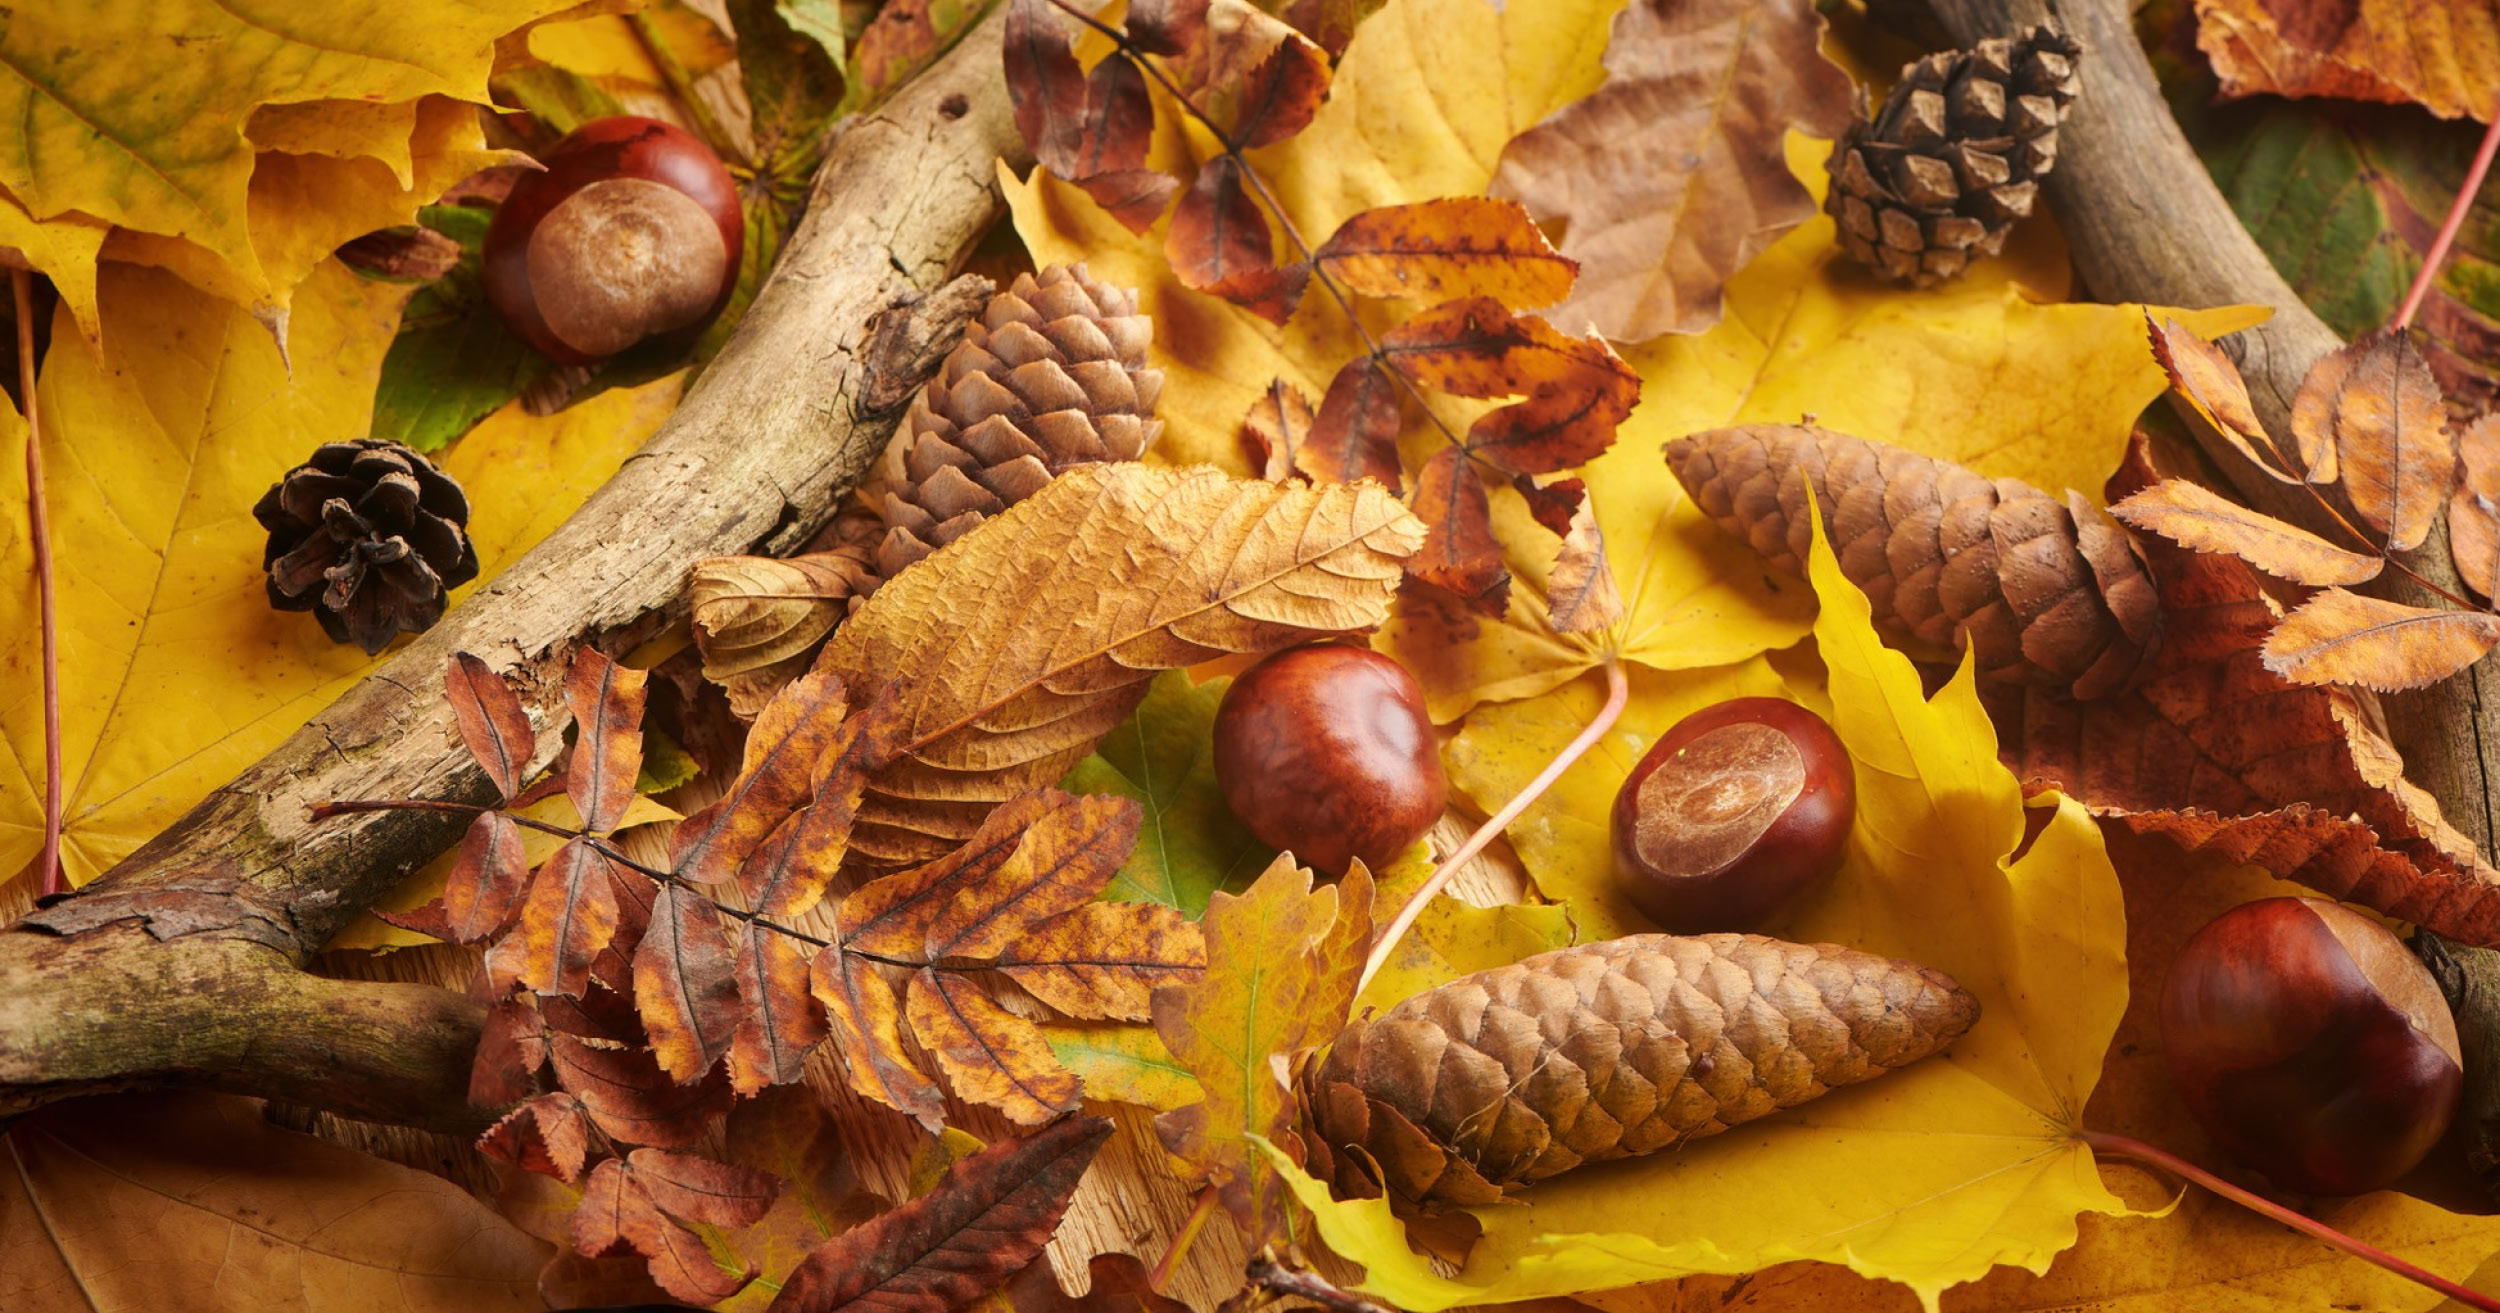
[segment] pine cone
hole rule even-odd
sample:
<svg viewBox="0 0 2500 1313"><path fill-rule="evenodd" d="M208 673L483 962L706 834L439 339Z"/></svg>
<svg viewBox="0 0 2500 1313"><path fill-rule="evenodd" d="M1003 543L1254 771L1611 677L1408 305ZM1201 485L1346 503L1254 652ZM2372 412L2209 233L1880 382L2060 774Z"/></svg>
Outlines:
<svg viewBox="0 0 2500 1313"><path fill-rule="evenodd" d="M1347 1028L1304 1084L1313 1169L1349 1197L1387 1193L1400 1204L1437 1207L1481 1204L1585 1163L1644 1155L1768 1115L1937 1053L1975 1024L1978 1002L1943 973L1833 944L1803 945L1747 934L1643 934L1560 950L1455 980ZM1364 1166L1365 1154L1385 1178L1375 1183Z"/></svg>
<svg viewBox="0 0 2500 1313"><path fill-rule="evenodd" d="M1837 221L1842 245L1853 258L1895 281L1927 288L1960 275L1975 256L1996 255L2013 223L2032 212L2040 181L2055 166L2058 128L2079 90L2075 62L2082 48L2075 40L2045 23L2016 39L1990 38L1968 52L1939 52L1910 65L1873 119L1854 121L1830 157L1827 208Z"/></svg>
<svg viewBox="0 0 2500 1313"><path fill-rule="evenodd" d="M270 535L264 556L269 602L280 611L314 611L332 641L358 643L368 654L379 653L399 632L421 633L441 619L447 591L477 577L478 557L465 529L470 507L458 483L414 451L393 442L365 439L323 445L262 496L252 513Z"/></svg>
<svg viewBox="0 0 2500 1313"><path fill-rule="evenodd" d="M2047 687L2087 700L2124 690L2147 668L2159 645L2160 614L2155 585L2133 540L2102 511L2070 491L2064 503L2018 480L1985 478L1963 467L1884 444L1807 427L1752 424L1690 435L1666 445L1667 462L1702 510L1780 569L1803 577L1809 547L1808 482L1825 509L1830 541L1843 573L1869 596L1877 623L1929 646L1959 648L1965 635L1981 678Z"/></svg>
<svg viewBox="0 0 2500 1313"><path fill-rule="evenodd" d="M1145 363L1153 321L1137 311L1135 293L1091 281L1081 263L1024 275L995 296L912 404L861 496L874 511L854 506L845 517L869 520L872 532L786 562L746 557L713 558L695 567L696 633L708 677L728 690L735 713L752 718L776 690L804 671L826 633L893 575L1030 494L1064 469L1087 462L1137 459L1161 431L1152 413L1163 375Z"/></svg>

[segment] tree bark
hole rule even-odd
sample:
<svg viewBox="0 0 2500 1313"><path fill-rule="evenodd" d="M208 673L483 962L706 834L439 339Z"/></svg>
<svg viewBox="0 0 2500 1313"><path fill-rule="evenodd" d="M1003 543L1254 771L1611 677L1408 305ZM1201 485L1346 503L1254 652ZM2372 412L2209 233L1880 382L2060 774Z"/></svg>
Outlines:
<svg viewBox="0 0 2500 1313"><path fill-rule="evenodd" d="M2218 189L2170 112L2134 32L2125 0L1929 0L1956 42L1966 45L2052 19L2083 41L2082 93L2060 135L2058 162L2046 188L2084 284L2101 299L2196 307L2252 302L2272 307L2273 319L2221 343L2241 365L2260 419L2278 436L2288 436L2290 405L2313 362L2344 345L2284 281ZM2494 749L2500 744L2500 675L2484 662L2433 688L2382 697L2391 739L2406 761L2408 777L2431 795L2477 851L2450 855L2490 876L2495 828ZM2336 539L2337 535L2308 494L2269 476L2192 415L2187 425L2245 503L2279 518ZM2442 521L2428 542L2402 560L2425 579L2462 597ZM2442 606L2438 595L2391 570L2362 591L2414 606Z"/></svg>
<svg viewBox="0 0 2500 1313"><path fill-rule="evenodd" d="M481 1123L464 1094L482 1010L464 997L432 986L329 981L299 969L352 916L458 837L462 818L418 811L309 820L310 805L339 798L420 797L486 803L492 791L461 743L442 687L451 653L477 652L518 684L533 712L542 760L555 751L565 721L560 672L578 642L621 652L683 613L687 571L705 555L790 550L821 526L883 447L905 403L987 298L981 279L947 281L998 214L993 162L1022 153L999 72L999 22L991 19L883 109L844 125L816 178L805 217L743 322L667 424L567 524L268 755L87 888L39 909L0 936L0 1116L70 1095L175 1081L285 1099L361 1117L456 1129Z"/></svg>

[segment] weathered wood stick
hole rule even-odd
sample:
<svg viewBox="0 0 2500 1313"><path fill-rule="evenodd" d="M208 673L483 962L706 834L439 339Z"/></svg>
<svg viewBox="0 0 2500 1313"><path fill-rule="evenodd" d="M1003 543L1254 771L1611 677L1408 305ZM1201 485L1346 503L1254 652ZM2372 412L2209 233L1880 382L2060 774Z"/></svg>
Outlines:
<svg viewBox="0 0 2500 1313"><path fill-rule="evenodd" d="M460 818L412 811L310 821L309 805L336 799L412 796L486 803L490 788L460 742L442 684L449 654L474 651L519 682L538 712L541 756L552 753L564 724L560 671L578 641L620 651L682 611L688 569L709 554L787 550L824 523L883 446L905 402L987 298L980 280L947 281L995 218L994 160L1023 153L1000 75L999 23L990 20L887 106L844 126L816 178L806 216L740 327L668 422L601 491L543 543L256 764L92 884L0 933L0 1117L74 1094L177 1081L299 1102L352 1116L456 1129L481 1123L464 1096L481 1014L475 1003L433 986L325 981L299 969L346 921L459 836Z"/></svg>
<svg viewBox="0 0 2500 1313"><path fill-rule="evenodd" d="M2060 132L2059 159L2046 188L2084 284L2100 299L2190 306L2259 303L2275 310L2271 321L2224 339L2245 375L2260 418L2275 434L2289 435L2289 407L2311 364L2344 342L2309 310L2272 265L2214 183L2175 120L2135 36L2125 0L1929 0L1958 44L2017 31L2053 19L2084 42L2081 96ZM2391 738L2405 759L2408 776L2437 800L2449 820L2490 860L2500 799L2489 764L2500 760L2500 674L2487 661L2431 689L2382 697ZM2331 536L2333 531L2309 496L2264 474L2201 422L2188 425L2245 502L2271 515ZM2464 595L2451 562L2444 520L2430 540L2404 560L2426 580ZM2363 591L2416 606L2441 604L2430 591L2391 570Z"/></svg>

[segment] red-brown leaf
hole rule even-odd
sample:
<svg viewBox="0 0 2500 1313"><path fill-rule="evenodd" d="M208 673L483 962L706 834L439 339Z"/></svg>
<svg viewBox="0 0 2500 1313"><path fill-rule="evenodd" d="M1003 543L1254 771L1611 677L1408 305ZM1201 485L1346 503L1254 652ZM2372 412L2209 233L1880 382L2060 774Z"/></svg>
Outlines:
<svg viewBox="0 0 2500 1313"><path fill-rule="evenodd" d="M842 681L828 673L811 672L779 690L758 716L747 737L741 770L724 795L680 824L672 843L671 868L680 879L709 884L729 880L772 831L809 799L818 762L844 724L847 701Z"/></svg>
<svg viewBox="0 0 2500 1313"><path fill-rule="evenodd" d="M1564 478L1542 483L1530 475L1514 475L1511 479L1512 486L1527 503L1532 516L1540 524L1559 537L1570 533L1586 501L1586 482L1579 478Z"/></svg>
<svg viewBox="0 0 2500 1313"><path fill-rule="evenodd" d="M735 967L717 914L705 900L681 888L660 889L648 930L636 952L633 965L634 996L661 1068L682 1082L700 1078L727 1050L741 1014Z"/></svg>
<svg viewBox="0 0 2500 1313"><path fill-rule="evenodd" d="M2437 384L2424 361L2404 333L2372 332L2314 364L2295 398L2291 423L2303 452L2331 450L2343 486L2354 509L2399 551L2420 545L2435 524L2456 478L2457 452Z"/></svg>
<svg viewBox="0 0 2500 1313"><path fill-rule="evenodd" d="M642 760L641 723L647 699L646 672L625 667L594 649L585 647L577 651L566 677L566 696L578 729L566 786L586 831L607 832L621 823L631 803Z"/></svg>
<svg viewBox="0 0 2500 1313"><path fill-rule="evenodd" d="M948 957L994 957L1016 936L1046 920L1088 902L1109 883L1136 844L1143 812L1134 800L1116 795L1075 795L1043 788L995 808L961 849L921 867L879 879L845 899L839 920L843 945L856 950L918 962L935 962Z"/></svg>
<svg viewBox="0 0 2500 1313"><path fill-rule="evenodd" d="M888 689L839 723L812 759L812 802L786 819L738 869L738 882L750 911L781 921L796 917L815 907L846 854L853 824L869 777L893 761L903 730L901 699Z"/></svg>
<svg viewBox="0 0 2500 1313"><path fill-rule="evenodd" d="M549 1036L541 1010L520 999L503 998L488 1008L476 1057L472 1064L467 1101L479 1108L500 1108L534 1094L539 1072L549 1057Z"/></svg>
<svg viewBox="0 0 2500 1313"><path fill-rule="evenodd" d="M1333 378L1307 437L1294 454L1295 467L1317 482L1351 482L1370 477L1396 492L1401 486L1401 466L1396 442L1403 425L1403 390L1395 378L1368 355L1346 362Z"/></svg>
<svg viewBox="0 0 2500 1313"><path fill-rule="evenodd" d="M2451 556L2462 579L2477 595L2489 600L2500 595L2500 415L2486 415L2465 430L2459 448L2463 479L2450 501L2449 521Z"/></svg>
<svg viewBox="0 0 2500 1313"><path fill-rule="evenodd" d="M844 1062L850 1085L859 1094L917 1118L933 1135L943 1129L944 1097L934 1082L914 1064L901 1045L901 1009L893 989L873 964L844 952L837 946L820 951L811 963L811 989L826 1008L831 1037Z"/></svg>
<svg viewBox="0 0 2500 1313"><path fill-rule="evenodd" d="M2302 482L2300 472L2283 469L2278 450L2256 415L2243 378L2232 361L2211 343L2172 319L2156 323L2148 309L2146 313L2147 332L2155 355L2170 380L2172 389L2253 464L2282 482ZM2332 482L2335 476L2333 448L2321 444L2322 450L2301 449L2303 466L2317 482Z"/></svg>
<svg viewBox="0 0 2500 1313"><path fill-rule="evenodd" d="M1055 1229L1086 1168L1111 1131L1109 1120L1072 1116L1025 1139L991 1147L952 1166L934 1190L873 1221L838 1235L810 1254L788 1278L770 1313L950 1313L971 1303L1039 1254Z"/></svg>
<svg viewBox="0 0 2500 1313"><path fill-rule="evenodd" d="M692 1154L645 1148L632 1152L627 1167L663 1211L685 1220L723 1227L746 1226L760 1219L770 1208L783 1184L773 1174Z"/></svg>
<svg viewBox="0 0 2500 1313"><path fill-rule="evenodd" d="M1166 258L1183 286L1224 298L1280 324L1290 317L1309 272L1303 265L1281 270L1274 262L1272 240L1265 212L1247 189L1239 164L1228 155L1205 164L1173 212L1165 243Z"/></svg>
<svg viewBox="0 0 2500 1313"><path fill-rule="evenodd" d="M517 927L490 952L490 959L508 963L514 979L543 994L581 995L588 987L593 958L612 941L618 929L619 913L615 885L605 857L590 838L571 839L539 869L521 906Z"/></svg>
<svg viewBox="0 0 2500 1313"><path fill-rule="evenodd" d="M518 911L530 875L519 827L504 812L490 810L479 814L464 837L446 880L442 901L447 937L459 943L472 943L491 937L509 925Z"/></svg>
<svg viewBox="0 0 2500 1313"><path fill-rule="evenodd" d="M1088 1263L1089 1286L1085 1295L1072 1298L1065 1293L1048 1259L1036 1259L1013 1277L1002 1292L1011 1313L1190 1313L1187 1304L1155 1291L1148 1268L1136 1255L1125 1253L1098 1253Z"/></svg>
<svg viewBox="0 0 2500 1313"><path fill-rule="evenodd" d="M1094 902L1078 907L1018 935L989 955L997 967L1035 997L1068 1016L1089 1019L1150 1020L1152 991L1157 985L1183 979L1205 970L1205 946L1198 929L1173 908L1150 904Z"/></svg>
<svg viewBox="0 0 2500 1313"><path fill-rule="evenodd" d="M1424 311L1385 336L1384 351L1393 365L1419 383L1471 399L1524 395L1528 400L1488 412L1470 427L1468 449L1508 474L1547 474L1588 462L1612 445L1616 429L1638 401L1640 377L1598 338L1568 338L1536 316L1515 315L1488 297L1452 301Z"/></svg>
<svg viewBox="0 0 2500 1313"><path fill-rule="evenodd" d="M1205 38L1210 0L1136 0L1129 7L1126 30L1132 44L1143 53L1162 56L1179 56Z"/></svg>
<svg viewBox="0 0 2500 1313"><path fill-rule="evenodd" d="M662 1199L711 1207L722 1216L738 1216L751 1223L764 1210L757 1206L749 1216L745 1196L715 1194L708 1188L687 1188L686 1181L699 1180L709 1188L763 1175L694 1157L639 1149L630 1160L606 1159L592 1172L575 1215L572 1239L577 1252L594 1258L626 1245L647 1258L651 1277L672 1296L699 1304L714 1303L736 1293L757 1275L751 1268L742 1274L723 1272L700 1237ZM739 1200L736 1208L712 1207L723 1198ZM762 1203L769 1207L769 1190Z"/></svg>
<svg viewBox="0 0 2500 1313"><path fill-rule="evenodd" d="M713 1121L726 1113L733 1098L729 1086L717 1073L693 1084L681 1084L669 1078L646 1049L595 1047L568 1034L556 1034L549 1052L560 1086L578 1096L592 1120L606 1135L622 1143L679 1148L699 1140Z"/></svg>
<svg viewBox="0 0 2500 1313"><path fill-rule="evenodd" d="M1101 60L1087 77L1085 114L1075 139L1076 153L1063 175L1078 181L1108 174L1145 168L1155 114L1143 74L1131 60L1114 55Z"/></svg>
<svg viewBox="0 0 2500 1313"><path fill-rule="evenodd" d="M2384 692L2423 687L2468 668L2500 644L2500 616L2436 607L2415 607L2330 588L2317 594L2278 625L2265 646L2267 668L2297 683L2357 685Z"/></svg>
<svg viewBox="0 0 2500 1313"><path fill-rule="evenodd" d="M1153 226L1179 189L1178 180L1158 169L1140 168L1103 172L1075 181L1097 204L1131 231L1142 234Z"/></svg>
<svg viewBox="0 0 2500 1313"><path fill-rule="evenodd" d="M1241 92L1240 113L1232 137L1239 149L1252 149L1275 144L1300 133L1311 121L1328 92L1330 79L1326 58L1316 45L1297 34L1288 34L1250 73Z"/></svg>
<svg viewBox="0 0 2500 1313"><path fill-rule="evenodd" d="M521 786L535 748L535 737L526 711L509 685L481 658L466 652L455 653L446 675L447 692L462 739L504 799L510 800Z"/></svg>
<svg viewBox="0 0 2500 1313"><path fill-rule="evenodd" d="M806 1058L827 1035L825 1018L810 990L808 963L799 945L784 935L750 924L735 935L736 988L744 1006L733 1033L727 1066L734 1089L749 1097L770 1085L794 1083L803 1077Z"/></svg>
<svg viewBox="0 0 2500 1313"><path fill-rule="evenodd" d="M568 1092L554 1092L534 1097L519 1105L481 1136L476 1147L487 1156L570 1183L580 1178L589 1150L589 1120L580 1099Z"/></svg>
<svg viewBox="0 0 2500 1313"><path fill-rule="evenodd" d="M1555 251L1521 205L1514 201L1474 197L1456 197L1375 208L1350 217L1314 254L1315 266L1354 292L1374 297L1435 301L1485 296L1513 309L1531 309L1557 303L1570 293L1577 271L1576 263Z"/></svg>
<svg viewBox="0 0 2500 1313"><path fill-rule="evenodd" d="M957 1097L999 1109L1016 1122L1032 1126L1079 1106L1082 1082L1059 1062L1035 1023L1008 1012L964 974L924 969L913 973L907 985L905 1011L918 1044L935 1058Z"/></svg>
<svg viewBox="0 0 2500 1313"><path fill-rule="evenodd" d="M1299 451L1313 430L1315 421L1311 403L1301 390L1279 378L1272 381L1245 417L1238 437L1246 460L1256 475L1274 482L1284 482L1295 475Z"/></svg>
<svg viewBox="0 0 2500 1313"><path fill-rule="evenodd" d="M2111 506L2110 513L2130 526L2159 534L2193 551L2234 554L2267 574L2312 587L2354 584L2376 577L2385 564L2380 556L2345 550L2305 530L2242 506L2185 479L2166 479Z"/></svg>
<svg viewBox="0 0 2500 1313"><path fill-rule="evenodd" d="M1046 0L1010 0L1004 27L1004 73L1016 126L1043 166L1066 177L1069 163L1074 159L1087 107L1088 92L1085 75L1072 49L1069 31Z"/></svg>
<svg viewBox="0 0 2500 1313"><path fill-rule="evenodd" d="M632 1188L622 1160L610 1158L599 1163L584 1186L583 1195L574 1212L570 1237L577 1253L594 1258L625 1251L631 1247L626 1238L628 1209L632 1206L627 1197Z"/></svg>
<svg viewBox="0 0 2500 1313"><path fill-rule="evenodd" d="M1489 616L1501 616L1506 606L1509 577L1491 527L1487 492L1465 453L1445 445L1430 458L1421 471L1411 507L1429 528L1425 544L1407 564L1409 574L1464 601L1471 610Z"/></svg>

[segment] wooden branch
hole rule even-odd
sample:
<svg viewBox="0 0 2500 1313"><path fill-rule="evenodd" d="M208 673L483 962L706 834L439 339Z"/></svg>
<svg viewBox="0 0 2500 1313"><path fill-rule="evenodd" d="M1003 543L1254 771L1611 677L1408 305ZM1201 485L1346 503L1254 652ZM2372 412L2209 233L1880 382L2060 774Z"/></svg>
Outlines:
<svg viewBox="0 0 2500 1313"><path fill-rule="evenodd" d="M999 22L991 19L884 109L845 125L817 176L806 216L743 322L670 421L567 524L267 756L90 886L0 933L0 1116L75 1093L178 1080L299 1101L351 1115L447 1127L475 1125L464 1091L481 1011L462 997L433 987L319 980L298 968L352 917L460 834L460 818L411 811L310 821L315 802L390 796L489 802L489 786L460 743L442 685L449 655L470 650L517 680L534 708L542 757L553 754L566 719L559 675L577 641L622 651L682 613L688 569L705 555L791 549L825 522L886 441L906 401L987 296L980 279L946 281L998 214L993 162L1022 152L1000 76Z"/></svg>
<svg viewBox="0 0 2500 1313"><path fill-rule="evenodd" d="M2311 364L2344 344L2286 284L2222 195L2172 116L2136 37L2125 0L1930 0L1931 7L1959 45L2014 32L2050 18L2083 41L2082 94L2060 134L2058 163L2046 187L2082 279L2100 299L2196 307L2253 302L2273 308L2272 320L2224 340L2246 376L2259 416L2271 431L2288 436L2290 405ZM2490 767L2500 746L2500 674L2485 662L2434 688L2382 697L2391 738L2406 760L2408 776L2436 799L2449 820L2479 849L2450 856L2488 872L2500 799ZM2192 416L2188 426L2246 504L2333 538L2332 530L2307 495L2265 474ZM2444 520L2428 542L2404 559L2423 579L2464 595L2451 563ZM2391 571L2363 591L2411 605L2441 606L2437 595Z"/></svg>

